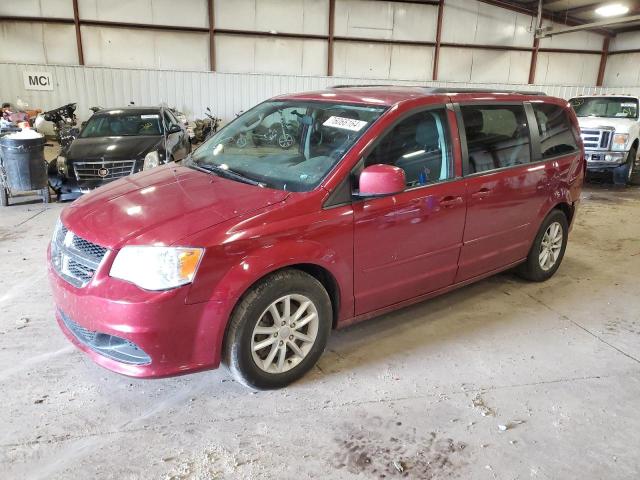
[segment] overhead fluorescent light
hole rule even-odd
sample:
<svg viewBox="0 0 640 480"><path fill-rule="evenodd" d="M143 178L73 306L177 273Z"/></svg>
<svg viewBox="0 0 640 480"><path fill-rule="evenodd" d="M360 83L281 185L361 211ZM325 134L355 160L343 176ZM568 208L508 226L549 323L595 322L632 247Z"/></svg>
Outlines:
<svg viewBox="0 0 640 480"><path fill-rule="evenodd" d="M596 9L595 8L595 13L600 16L605 17L610 17L623 15L629 12L629 7L625 5L618 3L610 4L604 5Z"/></svg>

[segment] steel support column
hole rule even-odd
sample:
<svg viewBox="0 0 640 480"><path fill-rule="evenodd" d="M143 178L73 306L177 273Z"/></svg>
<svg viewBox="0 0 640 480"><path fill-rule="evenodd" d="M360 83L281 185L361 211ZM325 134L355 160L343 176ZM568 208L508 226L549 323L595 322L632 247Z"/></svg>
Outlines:
<svg viewBox="0 0 640 480"><path fill-rule="evenodd" d="M437 25L436 34L436 43L434 51L433 67L432 80L438 80L439 67L439 63L441 43L442 25L444 6L444 0L439 0L438 7Z"/></svg>

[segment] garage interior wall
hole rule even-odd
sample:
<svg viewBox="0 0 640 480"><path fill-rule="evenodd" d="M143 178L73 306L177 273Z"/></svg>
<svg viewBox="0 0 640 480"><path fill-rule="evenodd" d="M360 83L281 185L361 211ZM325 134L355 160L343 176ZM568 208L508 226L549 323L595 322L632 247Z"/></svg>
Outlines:
<svg viewBox="0 0 640 480"><path fill-rule="evenodd" d="M604 79L605 85L614 86L640 85L640 52L638 49L640 46L640 32L619 33L611 42L610 49L614 54L609 56ZM635 49L635 52L628 52Z"/></svg>
<svg viewBox="0 0 640 480"><path fill-rule="evenodd" d="M76 90L74 94L100 105L109 105L121 100L151 103L166 101L198 116L206 105L217 104L216 111L227 118L248 105L220 98L220 93L207 90L219 75L243 74L255 76L233 88L254 84L256 91L242 95L260 101L267 95L296 89L314 82L296 77L315 78L319 87L347 81L387 81L440 85L444 82L490 86L513 85L550 86L595 87L605 38L599 33L583 31L542 39L533 69L535 17L474 0L444 0L438 65L435 66L439 4L368 0L180 0L178 8L174 0L1 0L0 5L0 63L33 66L25 67L37 71L37 65L79 65L101 68L64 71L57 67L58 88L61 78L78 80L79 74L88 91ZM604 87L637 86L640 73L640 53L617 53L638 44L638 33L628 33L612 39L604 80ZM59 93L20 91L21 75L18 71L9 91L12 96L32 97L48 108ZM109 93L108 88L117 77L143 83L118 85L120 91ZM59 97L59 101L79 101L84 108L84 99ZM77 36L81 39L82 52L79 56ZM174 83L154 85L154 80ZM214 17L211 31L208 17ZM73 5L77 4L77 23ZM90 89L105 88L103 93ZM274 75L285 76L276 81ZM330 22L332 8L334 21Z"/></svg>

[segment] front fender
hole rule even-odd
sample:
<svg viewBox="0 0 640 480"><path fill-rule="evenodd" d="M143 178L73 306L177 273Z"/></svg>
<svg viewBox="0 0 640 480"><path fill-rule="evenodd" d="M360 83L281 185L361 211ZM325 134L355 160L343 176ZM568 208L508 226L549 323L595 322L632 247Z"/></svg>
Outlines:
<svg viewBox="0 0 640 480"><path fill-rule="evenodd" d="M324 268L336 278L344 276L346 266L345 262L336 251L317 242L307 240L303 241L296 241L291 240L278 243L272 246L266 246L253 251L242 259L239 263L233 266L222 278L213 292L210 299L214 301L232 298L235 304L245 291L258 280L277 270L298 264L311 264ZM343 265L342 272L339 266Z"/></svg>
<svg viewBox="0 0 640 480"><path fill-rule="evenodd" d="M285 240L270 246L268 245L257 249L244 256L227 270L216 282L213 290L199 289L197 284L193 285L187 298L187 303L197 303L203 301L215 302L222 306L217 312L224 320L215 323L219 330L215 337L222 343L226 326L235 306L247 290L258 281L268 275L283 268L304 264L320 267L333 276L336 281L340 302L338 318L343 319L353 316L353 299L351 270L352 266L352 258L346 258L337 251L318 242L306 240ZM202 297L207 294L207 298Z"/></svg>

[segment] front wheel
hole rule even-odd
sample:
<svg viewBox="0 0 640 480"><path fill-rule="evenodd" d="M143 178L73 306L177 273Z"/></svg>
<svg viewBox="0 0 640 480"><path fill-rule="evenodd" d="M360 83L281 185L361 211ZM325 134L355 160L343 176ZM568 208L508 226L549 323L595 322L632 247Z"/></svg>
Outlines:
<svg viewBox="0 0 640 480"><path fill-rule="evenodd" d="M279 137L278 138L278 144L280 148L284 150L288 149L292 146L294 142L293 137L289 134L284 134Z"/></svg>
<svg viewBox="0 0 640 480"><path fill-rule="evenodd" d="M526 261L518 268L518 273L527 280L539 282L549 279L558 269L562 261L566 247L568 235L568 221L564 213L559 210L553 210L544 220L534 240Z"/></svg>
<svg viewBox="0 0 640 480"><path fill-rule="evenodd" d="M639 174L636 170L637 152L637 148L632 148L629 153L627 162L623 165L614 169L613 174L613 180L615 185L622 186L629 184L636 184L640 181Z"/></svg>
<svg viewBox="0 0 640 480"><path fill-rule="evenodd" d="M281 388L300 378L315 365L325 348L332 323L332 310L330 298L321 283L310 275L298 270L284 270L270 275L251 288L236 307L232 315L224 343L223 356L224 362L237 380L248 387L263 390Z"/></svg>
<svg viewBox="0 0 640 480"><path fill-rule="evenodd" d="M0 206L8 206L9 204L8 198L9 198L8 192L4 185L0 184Z"/></svg>

